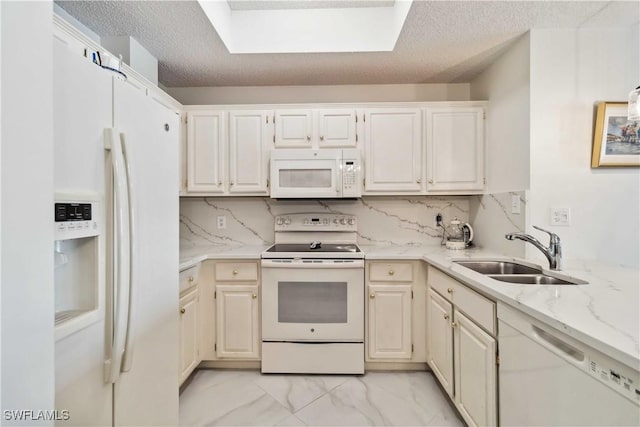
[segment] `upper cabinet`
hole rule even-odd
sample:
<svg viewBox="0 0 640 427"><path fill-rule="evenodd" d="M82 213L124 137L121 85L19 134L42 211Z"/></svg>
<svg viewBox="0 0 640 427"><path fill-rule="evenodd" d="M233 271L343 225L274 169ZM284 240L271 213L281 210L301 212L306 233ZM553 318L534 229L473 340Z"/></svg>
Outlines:
<svg viewBox="0 0 640 427"><path fill-rule="evenodd" d="M225 123L225 113L221 111L191 111L187 115L187 192L223 193L225 189L223 180L224 170L224 148L226 144Z"/></svg>
<svg viewBox="0 0 640 427"><path fill-rule="evenodd" d="M277 148L312 148L312 110L303 110L293 109L291 110L279 110L275 112L275 136L274 143Z"/></svg>
<svg viewBox="0 0 640 427"><path fill-rule="evenodd" d="M364 194L395 193L402 193L406 192L419 193L422 188L422 160L421 139L422 129L421 110L412 108L386 108L382 109L369 109L364 111L365 147L365 179Z"/></svg>
<svg viewBox="0 0 640 427"><path fill-rule="evenodd" d="M244 194L248 193L259 194L268 194L269 149L273 134L272 112L264 110L239 110L229 112L229 194Z"/></svg>
<svg viewBox="0 0 640 427"><path fill-rule="evenodd" d="M283 148L308 149L359 148L362 158L363 196L382 195L477 194L486 190L485 101L463 102L387 103L336 106L308 105L289 106L257 105L253 108L228 106L188 107L183 155L182 195L205 196L269 196L269 161L271 151Z"/></svg>
<svg viewBox="0 0 640 427"><path fill-rule="evenodd" d="M321 148L330 147L334 148L349 147L355 147L357 142L357 119L355 109L338 109L328 108L315 110L307 109L299 109L277 110L275 114L275 133L274 144L275 148Z"/></svg>
<svg viewBox="0 0 640 427"><path fill-rule="evenodd" d="M425 109L426 159L427 191L450 191L483 190L485 185L484 162L484 109L480 107L430 107Z"/></svg>
<svg viewBox="0 0 640 427"><path fill-rule="evenodd" d="M268 195L268 186L269 152L273 138L273 110L233 110L228 112L217 110L197 110L187 112L186 165L186 185L187 193L195 195Z"/></svg>

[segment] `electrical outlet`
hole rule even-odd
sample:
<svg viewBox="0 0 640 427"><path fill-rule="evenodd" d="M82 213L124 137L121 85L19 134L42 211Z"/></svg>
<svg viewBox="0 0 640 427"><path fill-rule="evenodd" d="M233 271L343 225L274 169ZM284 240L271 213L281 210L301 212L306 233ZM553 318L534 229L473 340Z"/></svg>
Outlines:
<svg viewBox="0 0 640 427"><path fill-rule="evenodd" d="M435 227L439 227L442 223L442 214L438 213L435 217Z"/></svg>
<svg viewBox="0 0 640 427"><path fill-rule="evenodd" d="M226 216L222 215L223 216L217 216L217 228L220 229L226 229Z"/></svg>
<svg viewBox="0 0 640 427"><path fill-rule="evenodd" d="M521 205L520 196L516 194L512 194L514 195L511 195L511 213L514 214L520 214L521 212Z"/></svg>
<svg viewBox="0 0 640 427"><path fill-rule="evenodd" d="M571 226L571 209L567 207L556 207L552 208L551 207L550 225L555 226Z"/></svg>

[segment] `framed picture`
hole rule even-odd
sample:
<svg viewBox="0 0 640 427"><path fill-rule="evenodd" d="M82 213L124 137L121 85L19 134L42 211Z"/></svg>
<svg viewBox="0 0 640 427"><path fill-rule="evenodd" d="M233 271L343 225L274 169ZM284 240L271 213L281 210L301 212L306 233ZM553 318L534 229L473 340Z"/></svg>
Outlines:
<svg viewBox="0 0 640 427"><path fill-rule="evenodd" d="M628 121L627 116L627 102L602 102L598 104L595 124L591 168L604 167L635 166L640 166L640 121Z"/></svg>

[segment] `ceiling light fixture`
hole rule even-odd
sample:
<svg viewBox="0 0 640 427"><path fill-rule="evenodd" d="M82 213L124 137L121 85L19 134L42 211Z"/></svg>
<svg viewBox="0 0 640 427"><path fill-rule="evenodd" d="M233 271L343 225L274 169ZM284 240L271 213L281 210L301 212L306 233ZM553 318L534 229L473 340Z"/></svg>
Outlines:
<svg viewBox="0 0 640 427"><path fill-rule="evenodd" d="M629 93L628 100L628 120L632 121L640 120L640 85L633 90Z"/></svg>

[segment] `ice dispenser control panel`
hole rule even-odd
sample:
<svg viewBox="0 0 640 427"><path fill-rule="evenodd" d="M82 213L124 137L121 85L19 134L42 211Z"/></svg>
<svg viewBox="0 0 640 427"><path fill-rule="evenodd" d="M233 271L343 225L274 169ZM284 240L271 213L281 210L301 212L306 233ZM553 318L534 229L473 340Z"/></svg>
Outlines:
<svg viewBox="0 0 640 427"><path fill-rule="evenodd" d="M79 202L71 201L60 202L55 203L54 213L55 227L55 236L56 240L60 240L87 237L94 236L99 234L99 226L96 216L96 202L88 201Z"/></svg>

